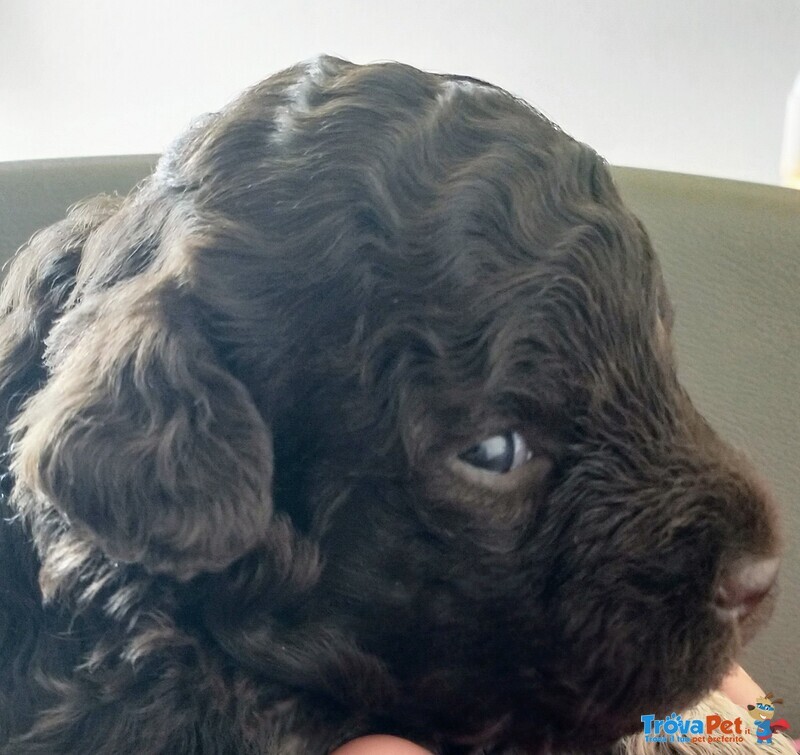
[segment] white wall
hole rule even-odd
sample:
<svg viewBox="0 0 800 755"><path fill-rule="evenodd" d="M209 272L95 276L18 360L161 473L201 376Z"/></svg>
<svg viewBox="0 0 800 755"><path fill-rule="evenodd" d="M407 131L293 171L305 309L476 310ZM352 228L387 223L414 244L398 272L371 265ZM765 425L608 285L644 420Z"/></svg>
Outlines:
<svg viewBox="0 0 800 755"><path fill-rule="evenodd" d="M219 107L240 89L297 60L325 51L361 62L395 58L428 69L466 73L495 82L528 99L566 129L616 163L777 183L785 101L800 64L800 2L794 0L378 0L368 3L351 0L128 0L0 0L0 160L95 154L158 152L196 114Z"/></svg>

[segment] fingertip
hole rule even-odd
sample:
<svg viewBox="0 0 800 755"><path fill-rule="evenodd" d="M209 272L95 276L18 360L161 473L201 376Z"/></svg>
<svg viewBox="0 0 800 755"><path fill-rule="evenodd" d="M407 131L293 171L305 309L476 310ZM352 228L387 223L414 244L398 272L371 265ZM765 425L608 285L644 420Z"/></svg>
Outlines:
<svg viewBox="0 0 800 755"><path fill-rule="evenodd" d="M432 755L431 752L409 741L398 737L387 735L369 735L349 742L333 751L330 755Z"/></svg>
<svg viewBox="0 0 800 755"><path fill-rule="evenodd" d="M764 692L756 682L746 673L742 667L737 664L723 680L720 689L723 693L739 706L745 707L749 704L754 703L755 699L764 696Z"/></svg>

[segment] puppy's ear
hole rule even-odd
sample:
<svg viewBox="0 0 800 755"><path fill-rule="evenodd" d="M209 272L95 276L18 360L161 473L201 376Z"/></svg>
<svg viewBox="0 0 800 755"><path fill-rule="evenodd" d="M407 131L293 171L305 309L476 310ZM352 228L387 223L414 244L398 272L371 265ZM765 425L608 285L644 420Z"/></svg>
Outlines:
<svg viewBox="0 0 800 755"><path fill-rule="evenodd" d="M263 540L271 515L272 444L270 434L247 389L223 366L199 330L197 312L175 283L154 283L145 276L137 276L89 298L61 318L49 336L46 357L50 372L44 386L28 401L12 428L12 470L18 483L33 493L33 500L48 500L64 515L73 529L87 534L111 559L142 564L147 569L187 580L201 571L219 571Z"/></svg>

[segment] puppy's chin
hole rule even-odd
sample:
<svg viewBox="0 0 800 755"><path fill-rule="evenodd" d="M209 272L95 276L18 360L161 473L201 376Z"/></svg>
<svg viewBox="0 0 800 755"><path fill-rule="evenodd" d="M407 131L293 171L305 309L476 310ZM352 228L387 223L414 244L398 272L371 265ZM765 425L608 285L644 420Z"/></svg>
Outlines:
<svg viewBox="0 0 800 755"><path fill-rule="evenodd" d="M642 730L641 715L654 715L659 718L686 710L695 705L719 685L733 663L738 642L730 629L721 631L712 641L684 649L686 654L682 659L678 654L661 655L656 647L644 645L632 649L628 668L624 670L610 666L604 671L598 666L597 673L599 680L593 690L591 685L582 688L546 687L538 692L537 699L548 701L545 708L539 707L538 716L552 734L554 751L597 751ZM524 725L516 740L521 744L535 740L537 733L534 726L525 732Z"/></svg>

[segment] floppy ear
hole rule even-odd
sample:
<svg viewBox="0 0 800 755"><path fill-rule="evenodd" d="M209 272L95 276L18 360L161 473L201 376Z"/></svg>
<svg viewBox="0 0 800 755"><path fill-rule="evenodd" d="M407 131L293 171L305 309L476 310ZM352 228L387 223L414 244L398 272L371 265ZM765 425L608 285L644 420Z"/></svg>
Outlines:
<svg viewBox="0 0 800 755"><path fill-rule="evenodd" d="M221 363L197 327L197 312L175 282L155 282L142 274L88 298L61 318L49 336L46 354L50 378L26 404L12 428L11 466L17 483L54 504L77 532L85 532L111 559L142 564L147 569L187 580L201 571L219 571L263 540L271 515L272 444L270 434L247 389Z"/></svg>

